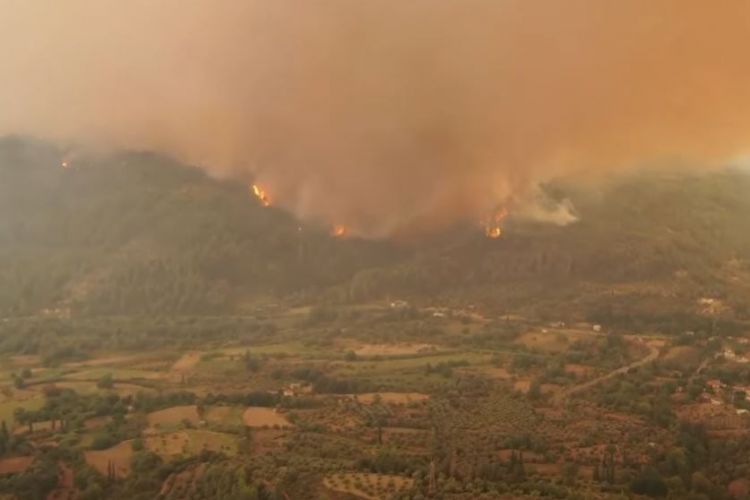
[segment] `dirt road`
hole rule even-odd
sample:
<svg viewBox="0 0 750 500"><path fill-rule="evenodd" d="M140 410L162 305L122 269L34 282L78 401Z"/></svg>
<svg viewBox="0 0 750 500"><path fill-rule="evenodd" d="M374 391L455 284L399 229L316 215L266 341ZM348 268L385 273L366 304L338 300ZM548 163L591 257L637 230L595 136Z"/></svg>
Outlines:
<svg viewBox="0 0 750 500"><path fill-rule="evenodd" d="M607 380L626 373L630 370L643 366L656 360L659 354L659 348L663 344L654 342L644 344L649 350L648 354L644 357L625 366L616 369L604 375L583 383L566 389L557 394L553 399L554 403L558 404L563 402L571 396L594 386Z"/></svg>

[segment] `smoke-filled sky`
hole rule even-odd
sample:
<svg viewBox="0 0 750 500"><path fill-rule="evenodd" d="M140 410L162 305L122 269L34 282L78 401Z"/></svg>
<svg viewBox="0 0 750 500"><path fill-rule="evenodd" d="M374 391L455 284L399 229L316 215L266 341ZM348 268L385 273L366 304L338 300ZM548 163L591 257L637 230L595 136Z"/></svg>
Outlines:
<svg viewBox="0 0 750 500"><path fill-rule="evenodd" d="M432 227L466 218L479 219L496 207L532 196L538 183L570 174L589 177L642 165L693 164L711 166L748 152L750 141L750 4L748 0L251 0L0 0L0 134L21 133L93 146L155 149L220 173L258 179L276 202L311 220L345 224L361 235L384 236L413 227Z"/></svg>

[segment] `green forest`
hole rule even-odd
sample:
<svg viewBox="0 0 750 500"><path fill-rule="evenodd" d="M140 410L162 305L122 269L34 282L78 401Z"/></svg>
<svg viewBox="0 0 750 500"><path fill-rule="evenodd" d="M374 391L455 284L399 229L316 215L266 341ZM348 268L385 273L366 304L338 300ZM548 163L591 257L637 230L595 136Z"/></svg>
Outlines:
<svg viewBox="0 0 750 500"><path fill-rule="evenodd" d="M536 313L551 315L636 315L648 318L657 313L688 313L700 296L720 297L731 304L737 317L746 316L745 298L750 296L742 278L750 274L744 259L750 256L750 232L746 231L746 214L750 212L750 175L737 169L707 173L624 178L594 190L569 187L563 182L545 187L550 197L571 199L580 221L563 227L509 219L504 238L489 241L472 223L453 227L434 237L408 243L330 237L327 228L299 221L281 208L263 206L240 180L216 180L198 169L152 153L124 152L105 155L74 155L43 142L11 136L0 141L0 314L11 318L47 314L88 316L245 314L260 304L281 301L339 304L396 298L437 298L513 311L534 307Z"/></svg>

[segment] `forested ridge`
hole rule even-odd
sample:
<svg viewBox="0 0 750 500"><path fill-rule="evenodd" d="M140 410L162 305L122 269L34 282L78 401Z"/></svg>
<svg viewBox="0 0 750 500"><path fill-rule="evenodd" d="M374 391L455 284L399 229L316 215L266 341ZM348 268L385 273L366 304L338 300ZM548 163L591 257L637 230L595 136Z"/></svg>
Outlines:
<svg viewBox="0 0 750 500"><path fill-rule="evenodd" d="M380 264L393 253L381 244L330 238L325 228L303 225L279 209L262 207L240 182L213 180L200 171L148 153L123 153L118 155L65 160L65 153L45 144L12 138L0 142L0 310L12 315L30 315L47 308L68 307L78 311L99 314L143 313L208 314L230 311L245 298L255 295L283 295L327 286L346 280L359 268ZM69 168L60 167L64 160Z"/></svg>
<svg viewBox="0 0 750 500"><path fill-rule="evenodd" d="M25 316L60 311L83 315L174 314L208 315L240 312L256 300L362 301L394 297L437 297L516 306L532 297L553 306L573 293L589 309L603 306L602 290L620 294L617 300L627 302L653 285L658 287L657 302L690 302L704 295L731 300L746 293L743 279L749 275L750 237L746 222L750 209L750 176L740 171L722 171L707 175L666 175L625 179L594 192L563 185L547 186L550 197L571 199L581 220L564 227L509 220L503 239L488 241L474 225L450 229L431 239L406 244L331 237L327 227L300 222L280 208L264 207L250 194L244 181L214 179L197 169L155 154L134 151L105 155L73 155L50 144L25 138L11 137L0 140L0 312L5 316Z"/></svg>

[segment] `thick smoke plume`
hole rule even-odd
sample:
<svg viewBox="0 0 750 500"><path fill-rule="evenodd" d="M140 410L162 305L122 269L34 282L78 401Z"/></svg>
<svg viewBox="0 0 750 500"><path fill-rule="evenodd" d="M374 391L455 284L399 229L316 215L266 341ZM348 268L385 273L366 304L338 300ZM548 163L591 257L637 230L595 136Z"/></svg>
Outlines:
<svg viewBox="0 0 750 500"><path fill-rule="evenodd" d="M466 218L477 221L498 206L523 204L539 183L561 176L607 174L638 165L689 164L714 165L749 151L750 137L750 3L746 0L369 0L64 0L0 0L0 133L22 133L98 146L155 149L203 166L217 173L257 179L276 202L309 219L347 225L356 235L383 236L419 228L428 229ZM565 221L565 206L552 208L548 217Z"/></svg>

